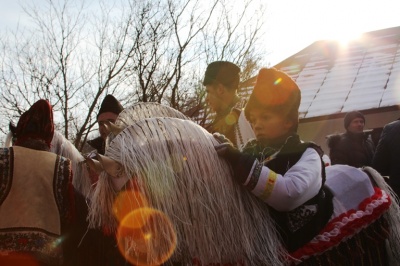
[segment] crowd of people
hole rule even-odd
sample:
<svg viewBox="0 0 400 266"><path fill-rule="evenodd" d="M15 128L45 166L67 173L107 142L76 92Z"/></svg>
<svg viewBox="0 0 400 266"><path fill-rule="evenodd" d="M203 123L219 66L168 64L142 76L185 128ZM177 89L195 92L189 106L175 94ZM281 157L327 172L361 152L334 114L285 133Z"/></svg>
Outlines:
<svg viewBox="0 0 400 266"><path fill-rule="evenodd" d="M208 106L215 114L211 123L204 128L216 139L215 152L229 164L232 170L234 182L263 202L268 210L282 245L288 257L282 259L282 263L308 265L388 265L394 260L387 248L391 236L398 240L398 231L392 231L390 219L397 221L397 214L388 214L390 209L399 204L395 195L400 196L400 119L385 126L376 147L364 130L366 119L360 111L348 112L344 118L345 133L332 135L327 140L329 151L325 153L317 143L302 141L298 133L301 90L293 79L285 73L273 68L262 68L259 72L252 93L247 101L238 96L240 68L232 62L218 61L209 64L205 71L203 83L205 87ZM52 105L46 100L39 100L21 116L14 130L13 146L0 149L0 265L130 265L119 250L115 235L107 227L88 228L89 198L83 195L73 186L72 179L77 178L71 170L69 159L50 152L50 145L54 132ZM114 123L124 108L114 96L108 94L102 102L97 118L100 136L87 142L95 151L87 155L93 161L106 154L106 140L109 133L107 123ZM105 175L88 167L92 187ZM386 186L375 179L385 175ZM229 265L246 264L242 261L231 261ZM193 265L198 265L199 258L194 258ZM327 154L330 160L329 167L326 163Z"/></svg>

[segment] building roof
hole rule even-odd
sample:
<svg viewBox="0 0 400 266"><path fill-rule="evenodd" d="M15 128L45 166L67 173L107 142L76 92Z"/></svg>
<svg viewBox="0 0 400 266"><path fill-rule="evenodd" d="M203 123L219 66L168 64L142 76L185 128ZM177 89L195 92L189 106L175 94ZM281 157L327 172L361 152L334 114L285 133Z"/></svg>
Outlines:
<svg viewBox="0 0 400 266"><path fill-rule="evenodd" d="M297 83L301 89L302 97L300 108L300 119L314 118L343 113L354 110L367 110L391 107L400 105L400 27L386 29L364 33L360 38L349 43L345 47L336 41L317 41L304 49L274 66L290 75ZM246 82L246 87L251 89L256 77ZM248 94L249 90L244 89L243 94Z"/></svg>

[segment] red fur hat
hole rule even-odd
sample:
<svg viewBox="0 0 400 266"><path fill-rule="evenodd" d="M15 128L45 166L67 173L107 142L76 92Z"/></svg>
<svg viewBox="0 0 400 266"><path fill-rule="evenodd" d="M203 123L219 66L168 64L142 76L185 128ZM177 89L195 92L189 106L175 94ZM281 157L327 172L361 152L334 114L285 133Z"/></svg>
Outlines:
<svg viewBox="0 0 400 266"><path fill-rule="evenodd" d="M16 140L15 145L20 145L29 139L43 140L49 147L53 137L54 132L53 113L52 107L48 101L41 99L34 103L29 110L22 114L18 122L16 129Z"/></svg>

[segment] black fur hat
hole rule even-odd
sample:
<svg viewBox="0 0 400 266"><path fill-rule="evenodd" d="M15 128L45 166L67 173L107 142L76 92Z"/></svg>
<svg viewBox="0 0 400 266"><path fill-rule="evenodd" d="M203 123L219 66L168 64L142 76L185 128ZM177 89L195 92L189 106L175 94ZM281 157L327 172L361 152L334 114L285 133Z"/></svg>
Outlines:
<svg viewBox="0 0 400 266"><path fill-rule="evenodd" d="M212 84L216 82L222 84L228 88L237 89L240 79L239 72L240 74L240 68L235 64L231 62L225 61L217 61L210 63L207 67L202 85L206 86Z"/></svg>
<svg viewBox="0 0 400 266"><path fill-rule="evenodd" d="M97 117L98 118L100 114L104 113L109 112L117 114L117 115L123 111L123 108L119 101L113 96L109 94L107 94L102 103L98 114Z"/></svg>

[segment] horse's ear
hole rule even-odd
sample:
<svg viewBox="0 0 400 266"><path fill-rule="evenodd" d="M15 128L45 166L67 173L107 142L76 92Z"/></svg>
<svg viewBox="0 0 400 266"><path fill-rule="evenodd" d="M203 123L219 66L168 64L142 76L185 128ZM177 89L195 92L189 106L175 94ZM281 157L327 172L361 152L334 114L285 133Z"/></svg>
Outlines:
<svg viewBox="0 0 400 266"><path fill-rule="evenodd" d="M97 160L93 159L89 157L86 157L85 159L86 163L90 169L96 173L98 175L104 170L101 163Z"/></svg>
<svg viewBox="0 0 400 266"><path fill-rule="evenodd" d="M121 127L120 127L109 121L104 121L104 125L105 127L108 132L108 133L112 133L116 136L117 135L125 128Z"/></svg>
<svg viewBox="0 0 400 266"><path fill-rule="evenodd" d="M96 157L102 166L102 167L107 173L113 177L120 177L122 173L122 169L123 169L122 165L118 162L105 156L98 154L97 153Z"/></svg>

